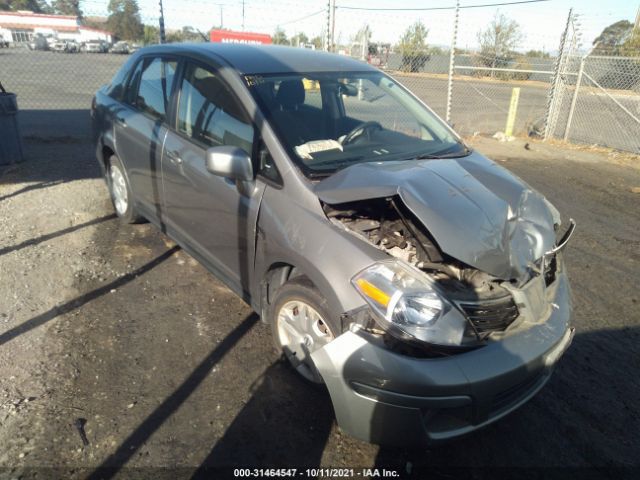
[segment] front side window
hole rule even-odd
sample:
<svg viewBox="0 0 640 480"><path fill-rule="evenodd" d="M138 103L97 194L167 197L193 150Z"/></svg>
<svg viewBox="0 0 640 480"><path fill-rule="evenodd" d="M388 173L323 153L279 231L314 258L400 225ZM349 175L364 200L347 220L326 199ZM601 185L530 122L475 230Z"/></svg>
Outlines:
<svg viewBox="0 0 640 480"><path fill-rule="evenodd" d="M209 147L226 145L235 146L243 149L251 156L254 133L252 124L245 114L235 97L218 76L210 71L195 65L188 65L181 86L178 107L178 130L193 139Z"/></svg>
<svg viewBox="0 0 640 480"><path fill-rule="evenodd" d="M176 62L160 58L155 58L145 61L137 66L132 77L132 90L137 90L137 95L133 98L129 98L131 104L139 109L140 111L160 120L164 120L166 116L177 64Z"/></svg>
<svg viewBox="0 0 640 480"><path fill-rule="evenodd" d="M294 160L306 175L323 176L360 162L408 161L420 158L465 156L470 152L442 121L392 79L380 72L310 72L282 75L250 75L245 77L246 83L260 107Z"/></svg>

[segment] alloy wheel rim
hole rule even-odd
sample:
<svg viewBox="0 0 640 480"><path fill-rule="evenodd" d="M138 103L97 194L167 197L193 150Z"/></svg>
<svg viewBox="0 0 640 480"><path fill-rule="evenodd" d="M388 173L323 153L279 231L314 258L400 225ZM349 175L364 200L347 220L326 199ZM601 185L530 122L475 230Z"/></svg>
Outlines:
<svg viewBox="0 0 640 480"><path fill-rule="evenodd" d="M291 300L282 306L277 315L277 329L280 343L287 357L297 371L305 378L316 383L323 383L322 378L316 368L311 357L312 353L328 344L334 337L326 322L316 310L305 302L298 300Z"/></svg>
<svg viewBox="0 0 640 480"><path fill-rule="evenodd" d="M124 215L128 207L128 196L125 178L122 172L118 166L113 165L110 167L111 189L112 195L116 212L120 215Z"/></svg>

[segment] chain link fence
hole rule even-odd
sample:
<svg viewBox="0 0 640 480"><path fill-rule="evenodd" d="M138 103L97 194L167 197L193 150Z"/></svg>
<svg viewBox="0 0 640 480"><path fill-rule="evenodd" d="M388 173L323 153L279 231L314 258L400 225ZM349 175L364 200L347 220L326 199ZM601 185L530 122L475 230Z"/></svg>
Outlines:
<svg viewBox="0 0 640 480"><path fill-rule="evenodd" d="M541 23L557 16L560 27L557 34L528 34L517 50L500 52L481 47L480 38L504 11L496 7L469 9L446 8L424 11L402 11L338 5L333 10L331 2L313 1L307 4L284 0L270 5L248 1L241 15L240 5L221 3L213 6L200 1L189 2L189 10L165 1L165 17L181 19L182 30L167 28L167 39L172 42L184 39L185 26L194 24L205 15L211 18L211 23L238 31L247 30L269 34L275 42L310 48L326 48L328 44L336 53L353 56L383 69L406 86L464 136L479 134L537 135L588 144L595 144L640 153L640 58L585 55L576 15L551 13L542 6L515 6L507 12L510 20L523 24L528 16L539 15ZM0 10L0 35L11 36L11 46L0 49L0 79L7 89L18 95L21 126L25 135L60 136L89 136L88 111L94 92L110 79L128 57L127 52L118 53L106 23L108 2L104 0L83 1L84 20L49 34L33 25L18 27L15 19L8 23ZM55 51L54 44L69 39L71 34L82 37L109 35L103 51L111 47L111 53L91 53L91 49L79 48L77 53ZM157 42L159 18L148 9L142 12L143 34L139 40L128 42L131 48ZM407 34L419 23L425 25L423 47L417 50L407 43ZM208 39L208 33L191 28L189 41L202 41ZM33 38L47 36L48 48L37 48ZM455 47L452 63L451 44ZM88 18L93 27L85 27Z"/></svg>
<svg viewBox="0 0 640 480"><path fill-rule="evenodd" d="M590 144L615 148L636 153L640 152L640 58L595 56L589 55L581 57L570 57L559 77L562 93L561 101L555 104L551 116L556 118L548 135L573 142Z"/></svg>

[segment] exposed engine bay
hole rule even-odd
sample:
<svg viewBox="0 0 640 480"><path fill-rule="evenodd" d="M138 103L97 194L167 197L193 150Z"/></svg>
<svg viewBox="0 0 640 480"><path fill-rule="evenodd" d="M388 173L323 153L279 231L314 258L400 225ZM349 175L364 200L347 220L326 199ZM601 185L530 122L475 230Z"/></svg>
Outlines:
<svg viewBox="0 0 640 480"><path fill-rule="evenodd" d="M430 274L452 299L462 301L486 300L504 297L509 295L508 291L501 286L502 280L467 265L443 254L427 230L415 218L397 197L392 197L354 202L337 205L324 205L325 212L329 219L394 257L398 258Z"/></svg>
<svg viewBox="0 0 640 480"><path fill-rule="evenodd" d="M508 327L518 316L519 312L510 292L504 287L505 281L467 265L443 253L427 230L406 207L398 197L388 197L333 205L323 204L323 208L327 216L333 223L391 255L428 273L433 278L449 299L453 300L469 319L474 330L479 337L484 337L495 331L501 331Z"/></svg>

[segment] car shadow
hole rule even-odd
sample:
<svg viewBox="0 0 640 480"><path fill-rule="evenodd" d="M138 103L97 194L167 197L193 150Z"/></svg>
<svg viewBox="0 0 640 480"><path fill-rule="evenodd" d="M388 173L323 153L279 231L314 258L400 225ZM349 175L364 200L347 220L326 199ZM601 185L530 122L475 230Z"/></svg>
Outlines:
<svg viewBox="0 0 640 480"><path fill-rule="evenodd" d="M104 216L92 219L92 220L50 233L36 238L32 238L16 245L0 248L0 256L31 246L68 234L87 227L105 222L117 218L116 214L109 214Z"/></svg>
<svg viewBox="0 0 640 480"><path fill-rule="evenodd" d="M471 478L517 478L566 479L637 478L638 468L636 433L640 427L640 412L632 399L637 398L640 385L626 374L640 369L640 357L632 354L640 337L640 327L611 330L600 330L577 333L571 345L559 362L550 380L535 397L512 413L483 429L469 435L441 445L419 449L399 448L380 448L375 460L375 466L401 472L404 478L457 478L461 475L473 474Z"/></svg>
<svg viewBox="0 0 640 480"><path fill-rule="evenodd" d="M103 463L87 476L87 480L104 480L115 477L118 472L135 454L138 450L164 423L194 392L209 375L212 369L251 329L258 322L259 318L254 312L248 316L241 322L211 351L173 392L137 427Z"/></svg>
<svg viewBox="0 0 640 480"><path fill-rule="evenodd" d="M24 140L27 141L35 136L44 140L65 139L68 143L89 142L91 139L91 121L89 109L20 109L18 115L18 120L19 128Z"/></svg>
<svg viewBox="0 0 640 480"><path fill-rule="evenodd" d="M213 478L222 472L230 472L232 468L285 468L289 467L308 468L320 466L323 453L333 422L333 411L328 393L323 387L312 385L300 378L285 359L281 358L269 366L251 388L252 396L214 446L193 475L192 479Z"/></svg>
<svg viewBox="0 0 640 480"><path fill-rule="evenodd" d="M37 184L3 196L0 200L31 191L36 188L45 189L61 183L77 180L102 177L95 155L95 149L91 137L91 121L88 109L68 110L42 110L21 110L18 115L18 121L23 143L24 161L20 163L0 166L0 184L33 183Z"/></svg>
<svg viewBox="0 0 640 480"><path fill-rule="evenodd" d="M130 272L103 286L70 300L28 320L15 327L0 334L0 346L50 321L59 316L79 308L89 302L125 285L138 277L151 270L169 258L179 250L179 246L175 246L135 270Z"/></svg>

